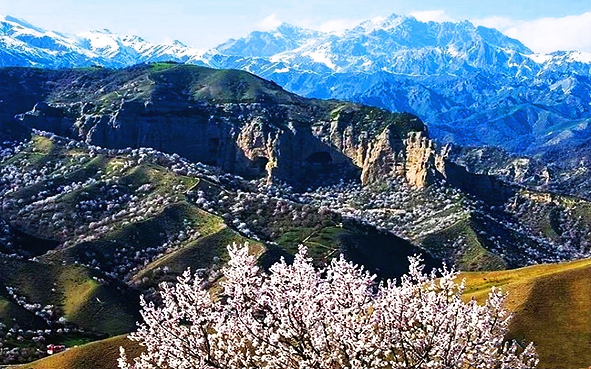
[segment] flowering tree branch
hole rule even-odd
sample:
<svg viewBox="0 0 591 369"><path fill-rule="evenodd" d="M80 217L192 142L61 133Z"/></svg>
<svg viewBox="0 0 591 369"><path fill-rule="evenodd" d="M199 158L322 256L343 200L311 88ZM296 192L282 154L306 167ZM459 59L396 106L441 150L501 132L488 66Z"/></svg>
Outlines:
<svg viewBox="0 0 591 369"><path fill-rule="evenodd" d="M432 369L464 368L469 369L522 369L535 368L538 359L532 344L521 350L516 343L505 340L511 314L502 306L506 296L494 288L484 305L460 299L465 285L456 283L457 272L442 269L441 276L423 273L420 257L410 258L409 272L398 281L388 280L377 284L374 276L340 257L334 260L323 270L315 269L303 246L290 266L284 260L272 266L267 274L258 268L256 258L248 253L248 247L229 246L230 260L225 270L220 296L213 296L203 288L203 280L186 271L175 285L161 284L162 303L156 306L141 299L143 323L130 337L145 347L145 352L130 363L123 350L118 364L123 369L190 368L213 369L263 368L268 369L304 368L317 369L353 368Z"/></svg>

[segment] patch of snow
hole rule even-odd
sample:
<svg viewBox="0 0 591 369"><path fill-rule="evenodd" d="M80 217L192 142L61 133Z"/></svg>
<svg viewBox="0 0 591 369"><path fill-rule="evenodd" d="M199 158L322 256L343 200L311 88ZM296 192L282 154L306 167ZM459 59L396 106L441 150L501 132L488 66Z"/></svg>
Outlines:
<svg viewBox="0 0 591 369"><path fill-rule="evenodd" d="M543 54L533 54L529 55L525 55L535 62L539 64L542 64L552 59L553 58L551 55Z"/></svg>
<svg viewBox="0 0 591 369"><path fill-rule="evenodd" d="M585 52L575 51L577 52L572 52L568 54L568 59L572 61L584 63L591 64L591 53Z"/></svg>
<svg viewBox="0 0 591 369"><path fill-rule="evenodd" d="M463 54L456 49L455 45L449 45L447 48L447 53L451 56L455 58L457 57L461 57Z"/></svg>
<svg viewBox="0 0 591 369"><path fill-rule="evenodd" d="M273 63L286 62L292 59L293 59L293 55L291 53L285 52L283 53L276 54L270 57L269 60L270 61Z"/></svg>
<svg viewBox="0 0 591 369"><path fill-rule="evenodd" d="M309 51L303 54L303 56L308 56L315 62L323 64L330 68L330 69L335 70L336 66L332 61L325 51L320 49L321 50L317 50Z"/></svg>
<svg viewBox="0 0 591 369"><path fill-rule="evenodd" d="M119 47L118 42L114 39L113 35L99 31L90 31L92 32L87 32L79 34L79 36L89 41L92 49L118 49Z"/></svg>

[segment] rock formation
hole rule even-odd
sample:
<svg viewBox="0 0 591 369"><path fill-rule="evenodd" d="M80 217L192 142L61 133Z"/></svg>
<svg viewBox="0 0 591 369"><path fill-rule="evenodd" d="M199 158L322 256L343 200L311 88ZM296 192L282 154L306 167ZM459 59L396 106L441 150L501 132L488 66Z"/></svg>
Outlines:
<svg viewBox="0 0 591 369"><path fill-rule="evenodd" d="M223 170L250 178L266 177L269 181L278 180L297 186L358 178L365 186L395 177L405 178L412 187L423 188L441 179L468 191L505 194L491 177L474 175L447 160L447 151L438 153L428 136L424 124L414 115L390 113L384 110L346 102L305 99L285 91L275 84L244 72L216 70L201 67L173 65L153 68L150 64L117 71L64 71L32 72L27 69L2 70L9 83L0 88L0 100L5 94L8 101L15 94L22 97L19 104L0 106L0 125L19 123L23 127L40 129L108 148L149 147L219 167Z"/></svg>
<svg viewBox="0 0 591 369"><path fill-rule="evenodd" d="M409 184L415 187L421 188L433 183L435 181L442 178L442 173L436 169L436 161L439 158L435 150L433 142L422 132L410 132L406 141L406 171L405 175Z"/></svg>

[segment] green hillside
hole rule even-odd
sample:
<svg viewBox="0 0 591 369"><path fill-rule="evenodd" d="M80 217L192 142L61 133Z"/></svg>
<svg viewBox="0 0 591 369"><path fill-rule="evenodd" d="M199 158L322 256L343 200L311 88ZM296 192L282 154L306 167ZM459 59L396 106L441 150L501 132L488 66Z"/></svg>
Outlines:
<svg viewBox="0 0 591 369"><path fill-rule="evenodd" d="M79 265L43 264L37 262L0 258L0 283L16 289L17 295L22 297L28 302L39 304L43 306L54 305L67 321L90 332L113 335L128 332L135 327L135 322L139 319L138 308L139 295L123 284L114 280L103 279L101 274ZM29 318L17 320L21 322L26 322ZM12 300L7 306L15 305ZM6 318L2 313L1 318Z"/></svg>
<svg viewBox="0 0 591 369"><path fill-rule="evenodd" d="M460 278L466 278L466 298L475 298L479 301L484 301L491 287L496 286L509 293L507 307L515 313L510 329L510 337L535 343L540 359L540 369L560 368L569 369L587 368L591 363L591 259L566 263L540 265L514 270L490 272L461 273Z"/></svg>
<svg viewBox="0 0 591 369"><path fill-rule="evenodd" d="M467 287L465 293L465 299L475 298L481 302L485 300L492 286L497 286L510 294L505 305L515 314L510 329L510 337L515 339L534 342L540 357L540 369L556 368L569 369L587 368L591 362L590 344L591 334L591 259L567 263L541 265L508 271L462 273L459 278L465 278ZM130 357L139 352L131 342L121 337L114 338L82 346L18 368L30 368L107 369L115 368L119 344L131 350Z"/></svg>
<svg viewBox="0 0 591 369"><path fill-rule="evenodd" d="M0 141L0 323L1 350L7 363L23 363L42 356L46 343L65 343L68 347L101 340L62 355L64 369L91 361L78 358L114 348L112 337L133 331L137 320L139 295L155 300L158 283L173 282L188 267L215 287L228 258L227 245L247 243L264 268L283 257L289 261L300 245L305 245L316 263L322 264L341 254L382 278L397 278L406 271L409 255L422 254L428 268L446 262L463 270L502 270L540 263L591 256L591 203L582 199L524 189L455 168L453 172L439 168L451 165L423 132L426 126L417 117L347 102L302 98L249 73L169 63L153 63L115 70L96 68L54 71L22 68L0 68L0 132L19 126L18 142ZM573 263L468 275L468 295L482 299L492 282L512 292L509 307L516 312L511 337L537 342L543 367L586 365L589 335L589 265ZM408 176L433 176L424 186L411 186Z"/></svg>
<svg viewBox="0 0 591 369"><path fill-rule="evenodd" d="M132 331L139 318L139 294L150 295L160 282L173 280L187 268L200 273L213 284L227 259L227 245L248 243L263 265L268 266L282 256L291 258L300 243L307 245L312 255L320 264L341 253L385 277L398 276L406 270L407 256L422 251L410 243L390 234L314 206L264 194L252 189L252 184L234 176L223 176L214 168L188 162L178 157L147 149L108 150L45 134L37 134L0 162L3 180L0 184L2 206L1 221L0 264L0 286L7 286L5 291L0 290L0 319L8 329L16 327L29 331L23 333L24 346L11 338L7 341L6 349L23 347L21 357L12 360L24 362L41 353L29 350L42 349L46 343L63 343L70 346ZM39 329L46 330L43 341L33 341ZM428 263L436 263L427 255Z"/></svg>

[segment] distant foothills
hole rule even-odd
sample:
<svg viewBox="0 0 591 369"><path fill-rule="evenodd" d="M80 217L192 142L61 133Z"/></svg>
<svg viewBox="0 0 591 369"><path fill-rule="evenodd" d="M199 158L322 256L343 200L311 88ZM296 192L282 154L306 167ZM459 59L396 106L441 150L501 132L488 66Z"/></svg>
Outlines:
<svg viewBox="0 0 591 369"><path fill-rule="evenodd" d="M179 41L163 44L153 44L137 36L124 36L101 30L72 35L41 29L22 20L7 16L0 18L0 66L22 66L58 69L97 66L119 68L141 63L167 61L220 68L244 70L273 81L290 91L307 97L343 99L384 108L393 111L404 111L417 115L427 124L431 136L439 143L451 142L465 146L496 146L514 154L559 156L561 152L575 148L583 151L591 147L591 54L577 51L560 51L547 55L535 54L519 41L508 37L493 28L477 27L468 21L453 23L421 22L412 17L393 15L382 20L366 21L340 34L325 33L284 24L268 32L255 31L239 39L232 39L210 50L200 50L186 46Z"/></svg>

